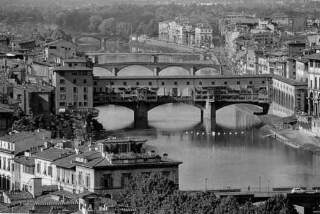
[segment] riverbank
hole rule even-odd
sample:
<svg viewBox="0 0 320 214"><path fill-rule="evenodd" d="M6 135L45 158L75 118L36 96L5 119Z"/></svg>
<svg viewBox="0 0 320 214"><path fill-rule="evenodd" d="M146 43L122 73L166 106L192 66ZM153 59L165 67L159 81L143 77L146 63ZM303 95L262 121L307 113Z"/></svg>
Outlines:
<svg viewBox="0 0 320 214"><path fill-rule="evenodd" d="M293 148L305 150L320 154L320 141L319 137L314 136L307 132L306 132L302 129L292 127L288 128L280 128L280 124L283 123L283 118L273 115L261 115L260 118L264 125L262 128L265 132L265 137L271 137L275 139L279 142L283 143Z"/></svg>

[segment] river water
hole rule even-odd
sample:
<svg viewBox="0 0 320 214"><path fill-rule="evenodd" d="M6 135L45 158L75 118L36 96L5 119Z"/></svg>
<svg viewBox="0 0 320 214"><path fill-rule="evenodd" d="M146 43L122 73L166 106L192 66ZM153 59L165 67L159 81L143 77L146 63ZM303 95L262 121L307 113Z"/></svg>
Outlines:
<svg viewBox="0 0 320 214"><path fill-rule="evenodd" d="M133 111L123 107L110 105L99 107L100 113L98 119L103 125L109 135L114 136L134 136L148 139L148 144L155 147L160 154L167 153L170 158L184 162L179 169L180 189L187 190L217 189L228 187L232 188L255 189L267 190L273 187L296 186L320 186L320 157L307 151L303 151L292 148L267 137L268 130L260 124L259 119L250 112L251 108L235 106L228 106L217 111L217 124L214 135L206 121L200 122L200 110L192 106L181 104L168 104L157 107L149 112L149 129L133 128ZM130 67L120 72L119 75L128 75L130 69L130 75L148 75L149 71L139 67ZM162 75L182 74L183 70L176 68L170 68L162 73ZM110 73L100 70L95 70L96 74L110 75ZM280 109L280 113L284 117L286 112ZM275 109L271 109L273 114Z"/></svg>

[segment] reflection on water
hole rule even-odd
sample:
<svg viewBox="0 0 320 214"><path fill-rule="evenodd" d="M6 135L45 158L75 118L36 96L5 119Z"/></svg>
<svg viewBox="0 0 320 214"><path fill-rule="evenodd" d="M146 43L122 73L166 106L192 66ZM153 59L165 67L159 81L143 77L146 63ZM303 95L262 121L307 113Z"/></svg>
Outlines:
<svg viewBox="0 0 320 214"><path fill-rule="evenodd" d="M259 176L261 176L261 188L264 189L268 186L320 186L320 157L307 152L296 150L267 138L261 138L265 134L262 128L250 128L244 129L245 122L249 127L258 124L256 117L249 113L240 110L234 106L223 108L217 112L217 126L215 132L208 131L200 121L200 113L198 109L191 106L179 104L169 104L155 108L149 112L149 129L136 129L132 126L133 120L133 112L128 109L116 106L99 107L100 113L99 119L110 134L117 136L137 136L147 138L149 144L155 146L159 153L168 153L171 158L184 161L180 168L180 189L204 189L206 178L208 188L220 188L228 186L246 188L250 185L251 189L259 187Z"/></svg>

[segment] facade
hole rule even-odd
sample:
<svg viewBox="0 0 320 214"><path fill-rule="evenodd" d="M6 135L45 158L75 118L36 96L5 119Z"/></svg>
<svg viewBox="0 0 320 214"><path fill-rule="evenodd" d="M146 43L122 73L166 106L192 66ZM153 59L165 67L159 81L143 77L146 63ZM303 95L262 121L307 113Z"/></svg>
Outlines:
<svg viewBox="0 0 320 214"><path fill-rule="evenodd" d="M308 66L308 89L309 107L308 111L309 115L312 115L316 117L320 116L320 104L319 100L320 96L320 54L312 54L314 55L305 56L308 60L309 61Z"/></svg>
<svg viewBox="0 0 320 214"><path fill-rule="evenodd" d="M55 87L55 109L57 113L65 110L70 107L80 109L89 109L93 107L93 69L91 64L85 59L71 59L63 61L62 66L56 67L54 70L53 84Z"/></svg>
<svg viewBox="0 0 320 214"><path fill-rule="evenodd" d="M31 65L29 67L27 74L27 81L30 82L39 84L52 85L53 83L53 65L50 64L45 62L33 61Z"/></svg>
<svg viewBox="0 0 320 214"><path fill-rule="evenodd" d="M298 58L300 59L296 59L296 67L295 65L296 69L296 80L300 82L308 82L308 60L304 58Z"/></svg>
<svg viewBox="0 0 320 214"><path fill-rule="evenodd" d="M196 28L195 29L195 45L199 47L206 46L206 47L210 47L212 46L213 32L212 28L208 25L204 24L198 24Z"/></svg>
<svg viewBox="0 0 320 214"><path fill-rule="evenodd" d="M273 81L273 101L283 107L283 111L288 115L292 115L297 113L306 112L307 112L307 83L294 81L280 76L274 76Z"/></svg>
<svg viewBox="0 0 320 214"><path fill-rule="evenodd" d="M13 100L18 102L20 107L24 113L28 115L33 114L48 114L52 112L53 112L53 88L49 86L44 86L37 84L27 84L23 85L15 85L13 88L13 93L12 98Z"/></svg>

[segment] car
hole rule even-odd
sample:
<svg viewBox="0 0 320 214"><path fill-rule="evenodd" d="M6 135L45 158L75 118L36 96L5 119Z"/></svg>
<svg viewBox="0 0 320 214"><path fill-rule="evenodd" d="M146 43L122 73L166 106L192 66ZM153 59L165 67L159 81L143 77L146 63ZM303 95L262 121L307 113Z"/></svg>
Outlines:
<svg viewBox="0 0 320 214"><path fill-rule="evenodd" d="M303 188L296 187L295 189L294 187L291 191L291 193L305 193L305 190L301 189Z"/></svg>

